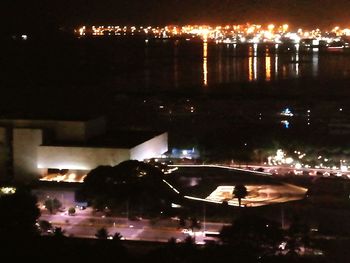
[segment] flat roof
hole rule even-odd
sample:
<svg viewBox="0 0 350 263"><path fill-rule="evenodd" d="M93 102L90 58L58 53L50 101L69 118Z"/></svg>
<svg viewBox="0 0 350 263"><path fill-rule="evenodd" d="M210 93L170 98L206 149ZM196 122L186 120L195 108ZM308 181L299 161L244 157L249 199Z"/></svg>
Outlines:
<svg viewBox="0 0 350 263"><path fill-rule="evenodd" d="M43 144L43 146L52 146L73 147L85 147L108 148L118 148L129 149L134 147L159 135L165 133L165 131L129 131L122 130L124 131L115 131L96 137L90 139L84 142L67 142L57 141L53 143Z"/></svg>
<svg viewBox="0 0 350 263"><path fill-rule="evenodd" d="M34 121L87 121L99 118L104 116L98 115L90 115L77 113L61 114L60 115L49 113L51 112L46 112L44 113L23 113L19 114L15 113L11 113L1 114L0 117L0 121L16 121L23 120L36 122Z"/></svg>

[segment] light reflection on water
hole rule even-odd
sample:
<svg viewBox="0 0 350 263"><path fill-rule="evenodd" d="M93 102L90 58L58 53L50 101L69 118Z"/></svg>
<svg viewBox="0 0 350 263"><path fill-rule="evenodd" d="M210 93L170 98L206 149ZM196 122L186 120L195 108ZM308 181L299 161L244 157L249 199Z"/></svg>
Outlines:
<svg viewBox="0 0 350 263"><path fill-rule="evenodd" d="M134 76L131 79L130 76L116 75L116 82L126 85L148 88L156 87L175 88L180 88L192 86L201 86L203 87L221 84L252 82L271 82L285 79L312 78L335 78L340 79L348 77L350 70L350 58L348 54L321 54L320 52L312 50L308 53L298 52L298 47L294 47L294 52L283 52L281 45L277 45L262 47L255 44L243 46L234 44L226 45L216 44L204 42L200 43L180 43L175 44L148 46L144 58L137 59L136 64L141 62L144 64L138 65L133 69Z"/></svg>
<svg viewBox="0 0 350 263"><path fill-rule="evenodd" d="M245 57L244 54L237 54L237 45L225 45L226 49L233 49L233 52L222 52L222 46L213 47L219 49L217 57L215 57L208 55L208 43L203 41L203 86L208 86L208 74L212 77L211 81L215 84L234 82L241 82L250 81L248 82L263 81L268 82L272 80L291 78L296 78L300 77L300 70L299 45L295 45L295 53L290 54L290 66L287 61L282 61L282 68L279 64L279 54L275 52L271 53L269 48L267 47L263 55L258 53L258 44L254 44L248 47L248 53ZM311 67L312 77L317 77L318 71L318 53L313 51L311 61ZM217 69L213 69L211 61L208 62L208 58L215 60ZM242 68L243 65L248 65L247 69ZM275 49L276 51L278 48L278 44L276 44Z"/></svg>
<svg viewBox="0 0 350 263"><path fill-rule="evenodd" d="M271 58L270 56L266 56L265 61L266 77L266 81L270 81L271 79Z"/></svg>
<svg viewBox="0 0 350 263"><path fill-rule="evenodd" d="M203 42L203 85L206 86L208 85L208 81L207 77L208 73L207 60L207 53L208 55L207 50L208 44L207 42Z"/></svg>

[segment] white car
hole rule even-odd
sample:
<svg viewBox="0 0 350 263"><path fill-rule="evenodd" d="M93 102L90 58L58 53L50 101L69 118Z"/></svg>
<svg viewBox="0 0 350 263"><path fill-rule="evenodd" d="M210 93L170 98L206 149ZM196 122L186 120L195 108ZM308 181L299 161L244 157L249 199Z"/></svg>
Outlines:
<svg viewBox="0 0 350 263"><path fill-rule="evenodd" d="M193 234L192 230L188 229L182 229L182 231L181 232L185 234L193 235Z"/></svg>

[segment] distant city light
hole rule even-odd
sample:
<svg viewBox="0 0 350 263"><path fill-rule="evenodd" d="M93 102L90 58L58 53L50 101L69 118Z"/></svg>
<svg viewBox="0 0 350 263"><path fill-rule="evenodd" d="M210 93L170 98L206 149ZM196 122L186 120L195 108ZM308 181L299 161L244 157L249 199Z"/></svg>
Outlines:
<svg viewBox="0 0 350 263"><path fill-rule="evenodd" d="M288 157L286 159L285 157L285 162L286 164L290 164L293 163L294 160L292 159L294 158Z"/></svg>
<svg viewBox="0 0 350 263"><path fill-rule="evenodd" d="M347 172L348 171L348 167L345 165L341 165L340 169L342 173L343 172Z"/></svg>
<svg viewBox="0 0 350 263"><path fill-rule="evenodd" d="M288 129L290 126L290 124L288 120L282 120L281 122L284 126L284 128Z"/></svg>
<svg viewBox="0 0 350 263"><path fill-rule="evenodd" d="M147 39L146 44L149 38L161 38L165 39L175 37L183 36L189 40L192 38L199 38L206 42L212 41L216 43L222 43L233 44L246 42L255 44L268 42L278 44L285 42L287 43L302 44L306 47L317 50L319 46L323 45L330 48L345 48L350 46L349 40L342 38L350 35L350 28L345 28L335 27L331 29L322 31L318 28L310 30L306 30L301 28L294 30L287 24L279 25L269 24L265 26L257 24L249 24L227 25L223 26L219 25L214 26L208 25L186 25L182 26L176 25L169 25L164 27L140 26L114 26L110 25L106 26L102 25L89 27L83 26L75 30L76 34L80 36L85 36L89 35L96 36L102 36L106 35L111 36L144 35ZM332 46L333 43L340 45Z"/></svg>
<svg viewBox="0 0 350 263"><path fill-rule="evenodd" d="M292 164L294 160L290 157L287 157L285 152L281 149L278 149L275 156L269 156L268 159L268 164L271 165L277 165L288 164Z"/></svg>
<svg viewBox="0 0 350 263"><path fill-rule="evenodd" d="M290 116L290 117L294 116L294 115L289 108L284 109L281 113L281 115L286 116Z"/></svg>
<svg viewBox="0 0 350 263"><path fill-rule="evenodd" d="M7 195L14 194L16 192L16 188L14 187L1 187L0 190L0 195Z"/></svg>

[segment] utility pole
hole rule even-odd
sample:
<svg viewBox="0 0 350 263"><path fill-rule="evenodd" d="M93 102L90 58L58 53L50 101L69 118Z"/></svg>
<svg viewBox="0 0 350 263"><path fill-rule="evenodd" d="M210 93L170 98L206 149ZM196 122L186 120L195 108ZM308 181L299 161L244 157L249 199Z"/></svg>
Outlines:
<svg viewBox="0 0 350 263"><path fill-rule="evenodd" d="M67 206L65 204L64 196L65 195L61 194L61 202L63 207Z"/></svg>
<svg viewBox="0 0 350 263"><path fill-rule="evenodd" d="M207 204L203 203L203 234L205 232L206 228L206 205Z"/></svg>
<svg viewBox="0 0 350 263"><path fill-rule="evenodd" d="M129 199L127 199L126 209L127 223L129 220Z"/></svg>

